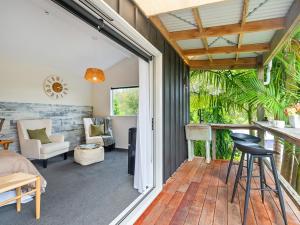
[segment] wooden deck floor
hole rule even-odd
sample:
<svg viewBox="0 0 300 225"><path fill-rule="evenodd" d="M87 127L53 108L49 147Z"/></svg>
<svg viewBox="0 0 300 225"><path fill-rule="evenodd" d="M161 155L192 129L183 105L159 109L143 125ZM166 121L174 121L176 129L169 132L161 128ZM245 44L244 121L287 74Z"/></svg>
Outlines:
<svg viewBox="0 0 300 225"><path fill-rule="evenodd" d="M197 158L192 161L184 163L168 181L160 194L136 222L135 225L149 225L153 224L160 225L174 224L179 225L194 225L198 224L203 225L237 225L241 224L245 192L240 186L234 202L230 202L233 186L235 174L238 166L234 166L227 186L225 183L228 161L215 161L210 164L206 164L201 158ZM263 204L260 197L260 191L251 191L251 200L249 205L247 223L249 225L266 225L283 224L278 200L273 193L265 192L265 203ZM300 225L300 212L284 192L287 215L289 225ZM268 184L274 187L273 180L268 172L267 177ZM252 179L252 186L259 185L257 178ZM253 174L257 173L257 169Z"/></svg>

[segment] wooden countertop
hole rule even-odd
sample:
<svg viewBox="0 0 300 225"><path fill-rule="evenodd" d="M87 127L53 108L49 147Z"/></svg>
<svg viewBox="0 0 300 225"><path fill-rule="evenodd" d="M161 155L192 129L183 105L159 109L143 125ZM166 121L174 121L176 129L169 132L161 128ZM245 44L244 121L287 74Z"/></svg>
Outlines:
<svg viewBox="0 0 300 225"><path fill-rule="evenodd" d="M271 122L259 121L253 123L257 126L257 127L261 129L269 132L276 136L277 136L286 140L292 143L300 146L300 129L298 128L287 128L289 127L283 128L276 128L272 126Z"/></svg>
<svg viewBox="0 0 300 225"><path fill-rule="evenodd" d="M211 124L209 125L213 128L211 129L256 129L258 128L254 125L242 124Z"/></svg>
<svg viewBox="0 0 300 225"><path fill-rule="evenodd" d="M257 126L253 125L243 124L226 124L208 123L191 123L185 126L194 127L205 127L209 126L213 129L217 130L218 129L258 129Z"/></svg>

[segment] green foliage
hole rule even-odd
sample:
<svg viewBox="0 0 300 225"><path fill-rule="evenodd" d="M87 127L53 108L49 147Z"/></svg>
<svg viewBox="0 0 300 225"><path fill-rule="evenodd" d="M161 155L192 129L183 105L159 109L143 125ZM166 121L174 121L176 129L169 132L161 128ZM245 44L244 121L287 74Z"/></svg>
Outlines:
<svg viewBox="0 0 300 225"><path fill-rule="evenodd" d="M217 158L226 159L230 158L231 150L231 142L230 133L232 133L228 130L217 130L216 135L216 143L218 151L217 152ZM212 108L208 113L205 113L205 120L209 123L218 123L222 124L227 123L231 123L231 121L224 111L224 109L222 106L222 102L218 102L216 107Z"/></svg>
<svg viewBox="0 0 300 225"><path fill-rule="evenodd" d="M120 116L124 116L137 115L138 111L138 100L139 102L138 88L124 88L122 89L116 89L112 90L113 106L113 111L114 115Z"/></svg>
<svg viewBox="0 0 300 225"><path fill-rule="evenodd" d="M288 120L284 113L284 109L290 105L299 101L300 97L300 27L272 61L271 80L270 84L265 85L258 79L256 70L236 70L216 71L218 70L205 71L197 70L191 71L190 78L190 117L192 122L199 122L198 109L205 109L204 117L204 121L208 123L234 123L243 124L250 123L256 119L256 110L259 106L263 106L266 111L266 116L270 119L274 118L277 119ZM228 158L230 154L230 142L229 131L219 131L217 134L217 140L218 158ZM199 142L195 144L195 154L204 155L204 144Z"/></svg>
<svg viewBox="0 0 300 225"><path fill-rule="evenodd" d="M197 70L191 72L191 96L190 100L191 106L191 118L196 121L198 109L207 109L217 107L219 107L220 102L222 102L222 107L227 113L232 118L236 118L240 123L244 123L249 122L253 119L252 111L253 113L253 106L247 102L237 102L235 98L245 91L243 87L239 86L237 82L246 83L247 77L254 77L256 73L252 70L238 71L201 71Z"/></svg>
<svg viewBox="0 0 300 225"><path fill-rule="evenodd" d="M113 101L113 114L115 115L119 115L120 114L119 103L118 99L116 98L114 98Z"/></svg>

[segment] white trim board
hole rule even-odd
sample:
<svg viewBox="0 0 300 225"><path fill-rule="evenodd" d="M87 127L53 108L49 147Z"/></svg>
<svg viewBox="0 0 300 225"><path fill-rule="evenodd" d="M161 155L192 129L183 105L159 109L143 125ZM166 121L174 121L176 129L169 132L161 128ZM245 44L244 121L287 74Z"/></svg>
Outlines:
<svg viewBox="0 0 300 225"><path fill-rule="evenodd" d="M162 135L163 137L163 113L162 90L163 77L162 76L162 53L156 48L124 19L118 14L107 4L102 0L90 0L115 21L111 22L120 30L133 40L140 46L141 46L153 56L153 60L150 64L152 67L153 72L152 75L153 86L152 91L153 100L154 124L154 150L153 154L154 160L154 187L148 192L143 194L130 205L117 217L109 225L119 224L123 225L134 224L134 223L144 211L158 195L161 191L163 186L163 154L162 150L163 142ZM132 208L139 202L140 202L133 210ZM120 222L121 218L123 220Z"/></svg>

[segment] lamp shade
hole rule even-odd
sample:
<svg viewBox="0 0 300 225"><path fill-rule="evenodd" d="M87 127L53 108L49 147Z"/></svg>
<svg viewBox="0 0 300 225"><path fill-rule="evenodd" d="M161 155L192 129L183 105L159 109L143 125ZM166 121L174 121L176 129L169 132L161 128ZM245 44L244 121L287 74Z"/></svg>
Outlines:
<svg viewBox="0 0 300 225"><path fill-rule="evenodd" d="M91 82L94 83L101 83L105 81L105 77L104 73L101 69L95 68L88 68L85 73L85 78L86 80Z"/></svg>

